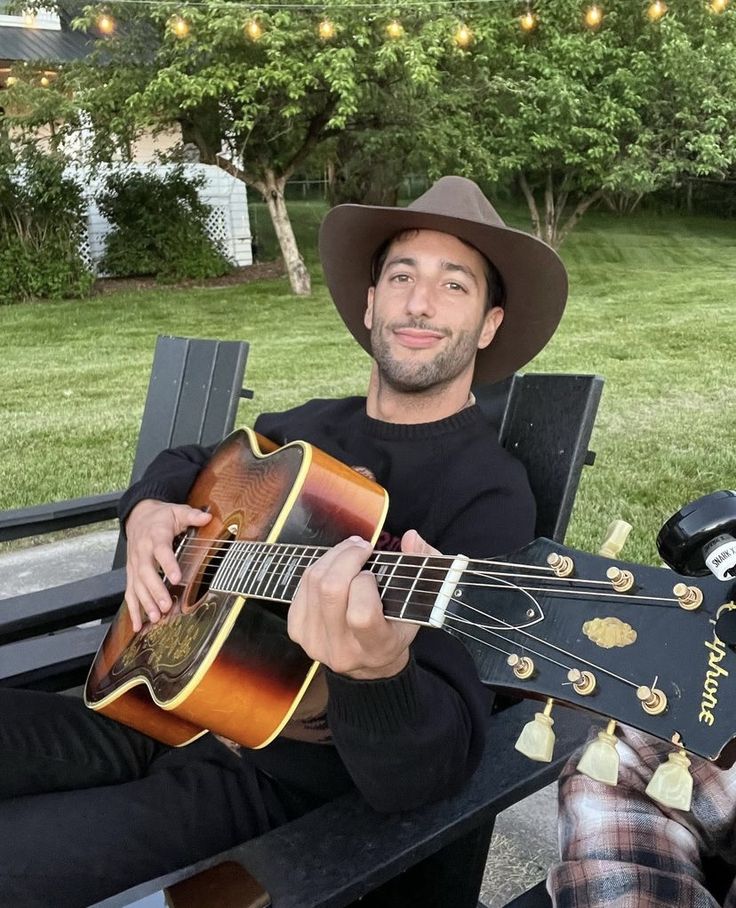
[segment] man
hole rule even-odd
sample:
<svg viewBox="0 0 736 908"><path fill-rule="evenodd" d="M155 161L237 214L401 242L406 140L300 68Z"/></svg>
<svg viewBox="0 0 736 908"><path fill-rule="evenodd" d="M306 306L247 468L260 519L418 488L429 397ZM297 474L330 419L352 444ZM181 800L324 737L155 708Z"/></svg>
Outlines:
<svg viewBox="0 0 736 908"><path fill-rule="evenodd" d="M466 651L450 635L384 619L375 581L362 568L372 548L365 540L351 538L337 545L305 573L289 613L288 632L324 669L312 695L277 740L263 750L247 751L210 734L177 751L89 711L71 698L0 691L0 895L2 905L46 905L52 890L54 906L82 905L241 842L355 786L379 810L400 810L449 795L465 782L480 759L488 703ZM480 557L517 548L533 535L534 505L521 465L500 448L470 393L471 380L499 380L524 364L547 342L561 317L566 295L566 272L556 254L537 239L506 227L474 182L447 176L405 210L342 205L327 214L320 233L320 252L330 292L348 328L375 360L366 398L310 402L287 413L260 416L255 429L280 444L298 438L312 443L351 466L369 472L389 490L391 504L379 545L415 553L440 549ZM208 516L181 503L211 451L192 446L162 453L121 501L121 516L128 538L127 604L135 627L141 627L143 613L155 623L171 606L159 569L175 584L180 570L171 550L174 537L190 526L205 526Z"/></svg>

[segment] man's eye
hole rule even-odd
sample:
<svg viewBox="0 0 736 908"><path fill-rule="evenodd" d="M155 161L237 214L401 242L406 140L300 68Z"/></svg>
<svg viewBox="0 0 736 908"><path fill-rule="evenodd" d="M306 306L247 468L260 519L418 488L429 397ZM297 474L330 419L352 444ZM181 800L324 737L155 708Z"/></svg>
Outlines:
<svg viewBox="0 0 736 908"><path fill-rule="evenodd" d="M466 292L466 288L461 284L454 281L451 281L447 283L448 288L454 291L459 291Z"/></svg>
<svg viewBox="0 0 736 908"><path fill-rule="evenodd" d="M392 281L401 282L405 282L409 280L409 275L402 273L391 275L390 280Z"/></svg>

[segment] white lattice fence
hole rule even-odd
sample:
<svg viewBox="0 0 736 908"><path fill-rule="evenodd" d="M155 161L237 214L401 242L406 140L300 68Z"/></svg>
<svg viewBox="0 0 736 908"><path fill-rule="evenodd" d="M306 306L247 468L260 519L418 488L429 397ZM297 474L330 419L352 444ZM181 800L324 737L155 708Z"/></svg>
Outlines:
<svg viewBox="0 0 736 908"><path fill-rule="evenodd" d="M218 168L199 164L187 164L182 166L187 176L194 177L202 174L205 181L199 191L200 199L211 207L211 212L207 221L207 233L231 262L238 267L252 265L251 233L248 213L245 184ZM95 196L104 186L106 175L116 170L139 171L152 170L162 175L174 169L174 165L124 164L110 164L103 170L98 170L92 176L83 167L70 172L85 189L88 204L87 215L87 235L80 248L81 255L85 263L94 273L99 274L98 264L104 253L106 236L110 229L110 225L100 212L95 202Z"/></svg>

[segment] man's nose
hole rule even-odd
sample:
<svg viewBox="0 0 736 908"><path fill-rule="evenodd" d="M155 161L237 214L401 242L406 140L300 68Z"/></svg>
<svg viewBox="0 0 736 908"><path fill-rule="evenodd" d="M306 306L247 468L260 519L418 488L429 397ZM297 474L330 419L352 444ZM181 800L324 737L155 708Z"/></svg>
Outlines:
<svg viewBox="0 0 736 908"><path fill-rule="evenodd" d="M425 281L417 281L407 299L406 307L408 313L416 316L421 315L430 316L434 314L435 310L434 296L431 288Z"/></svg>

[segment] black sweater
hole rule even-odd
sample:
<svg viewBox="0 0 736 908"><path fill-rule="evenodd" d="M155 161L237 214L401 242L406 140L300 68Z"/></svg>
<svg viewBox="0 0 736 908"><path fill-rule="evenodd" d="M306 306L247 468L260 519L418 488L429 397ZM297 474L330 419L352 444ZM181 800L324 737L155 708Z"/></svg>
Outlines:
<svg viewBox="0 0 736 908"><path fill-rule="evenodd" d="M271 776L307 795L313 802L329 799L356 785L371 804L381 810L407 809L454 792L466 781L481 757L489 699L462 644L441 631L421 629L412 647L412 659L400 675L379 681L355 681L328 671L328 720L335 747L278 739L264 749L244 755ZM339 400L315 400L282 414L263 414L255 424L256 431L280 444L299 439L309 442L352 467L368 469L390 494L390 507L378 548L396 548L403 531L413 528L443 553L484 557L512 551L532 539L536 509L522 465L502 449L479 408L473 405L446 419L418 425L384 423L366 416L364 397ZM213 449L188 446L163 452L121 499L120 520L143 498L182 502Z"/></svg>

